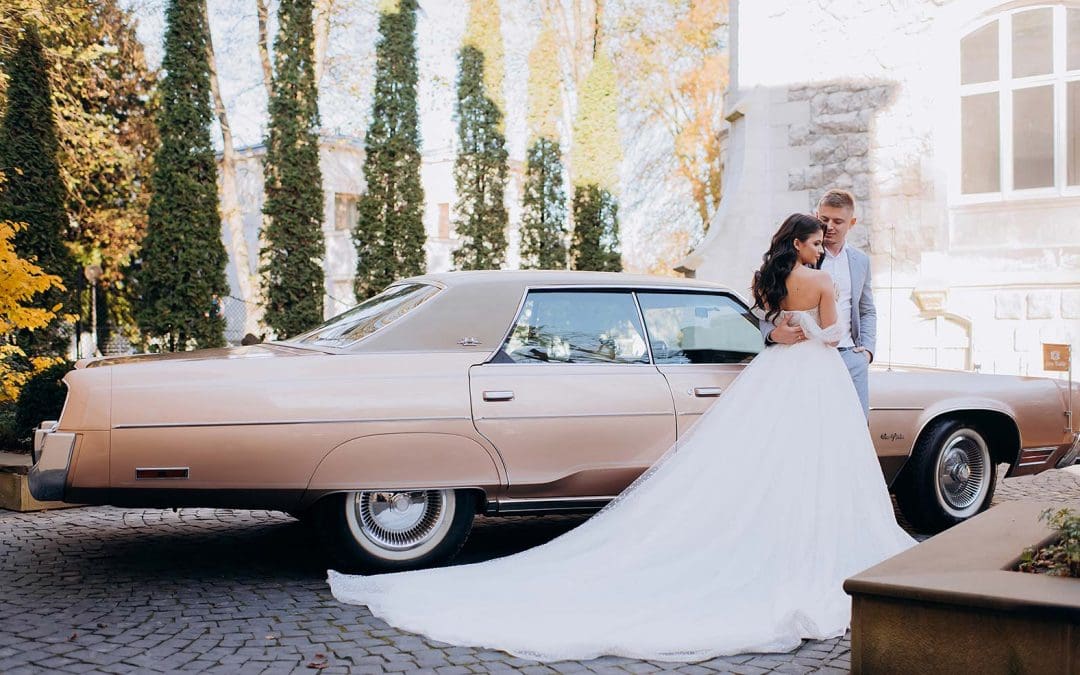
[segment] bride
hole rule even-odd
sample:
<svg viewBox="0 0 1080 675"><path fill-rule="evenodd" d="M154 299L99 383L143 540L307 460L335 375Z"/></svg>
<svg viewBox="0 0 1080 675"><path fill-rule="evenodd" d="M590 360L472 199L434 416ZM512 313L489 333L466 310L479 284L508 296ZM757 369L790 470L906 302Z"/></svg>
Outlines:
<svg viewBox="0 0 1080 675"><path fill-rule="evenodd" d="M683 439L611 504L579 527L546 544L511 556L476 564L373 576L351 576L328 572L332 594L340 601L364 605L391 625L447 643L499 649L521 657L540 660L576 660L611 655L652 660L693 661L744 652L792 651L804 639L823 639L843 635L850 620L850 600L842 589L842 580L911 546L915 542L896 524L891 503L854 386L837 350L835 292L828 274L817 269L823 254L823 225L814 217L797 213L787 218L774 236L753 283L755 305L771 320L790 314L809 339L794 345L773 345L757 356Z"/></svg>

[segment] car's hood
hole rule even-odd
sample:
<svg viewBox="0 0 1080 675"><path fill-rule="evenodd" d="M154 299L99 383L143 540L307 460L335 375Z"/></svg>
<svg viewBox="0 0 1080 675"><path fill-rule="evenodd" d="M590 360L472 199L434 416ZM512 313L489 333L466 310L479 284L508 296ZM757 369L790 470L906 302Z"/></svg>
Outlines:
<svg viewBox="0 0 1080 675"><path fill-rule="evenodd" d="M318 354L323 352L316 350L310 350L279 343L266 343L257 345L199 350L194 351L128 355L124 356L90 358L78 360L75 368L90 368L161 361L195 361L229 359L246 359L300 356L308 354Z"/></svg>

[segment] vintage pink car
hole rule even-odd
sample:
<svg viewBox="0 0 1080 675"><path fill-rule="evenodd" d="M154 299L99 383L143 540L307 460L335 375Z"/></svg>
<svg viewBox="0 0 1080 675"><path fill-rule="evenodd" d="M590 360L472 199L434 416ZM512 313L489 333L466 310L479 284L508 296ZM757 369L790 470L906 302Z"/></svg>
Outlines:
<svg viewBox="0 0 1080 675"><path fill-rule="evenodd" d="M292 340L229 349L84 360L65 379L69 392L60 421L44 423L37 433L30 484L36 498L87 504L158 507L206 506L284 510L317 523L344 568L399 569L437 564L452 557L464 543L475 514L528 514L595 510L610 500L684 434L763 346L756 320L739 297L724 287L701 281L601 273L496 271L435 274L399 281L369 300ZM1029 474L1074 461L1080 447L1069 416L1080 392L1052 379L895 369L873 371L870 426L883 471L907 519L918 528L933 532L972 516L990 503L998 463L1008 463L1008 476Z"/></svg>

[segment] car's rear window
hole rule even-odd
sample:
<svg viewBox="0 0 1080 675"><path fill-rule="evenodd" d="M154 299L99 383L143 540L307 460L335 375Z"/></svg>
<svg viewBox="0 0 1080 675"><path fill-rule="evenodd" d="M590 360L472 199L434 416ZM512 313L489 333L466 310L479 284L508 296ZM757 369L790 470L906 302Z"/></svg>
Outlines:
<svg viewBox="0 0 1080 675"><path fill-rule="evenodd" d="M344 348L358 341L401 317L438 293L440 288L425 284L401 284L392 286L343 313L331 319L317 328L293 338L292 342L324 347Z"/></svg>

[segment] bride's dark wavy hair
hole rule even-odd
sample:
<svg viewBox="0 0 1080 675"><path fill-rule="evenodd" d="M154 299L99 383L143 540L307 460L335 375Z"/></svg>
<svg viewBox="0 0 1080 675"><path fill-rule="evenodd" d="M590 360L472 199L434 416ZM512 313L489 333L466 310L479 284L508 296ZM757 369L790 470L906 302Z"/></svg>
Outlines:
<svg viewBox="0 0 1080 675"><path fill-rule="evenodd" d="M798 253L794 246L794 240L805 241L819 231L823 230L823 224L816 218L808 214L795 213L788 217L773 236L768 250L763 256L762 266L754 274L752 290L756 308L764 309L766 320L772 321L779 314L782 301L788 296L786 281L796 264ZM814 267L820 268L820 258Z"/></svg>

